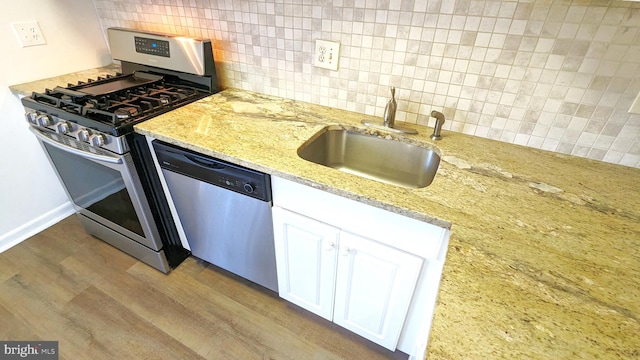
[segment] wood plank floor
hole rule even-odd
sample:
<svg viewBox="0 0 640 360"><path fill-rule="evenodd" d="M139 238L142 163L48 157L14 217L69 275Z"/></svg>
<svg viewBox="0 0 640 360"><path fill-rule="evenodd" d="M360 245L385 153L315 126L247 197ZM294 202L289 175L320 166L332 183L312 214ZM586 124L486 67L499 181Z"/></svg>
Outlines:
<svg viewBox="0 0 640 360"><path fill-rule="evenodd" d="M153 269L103 242L85 234L76 218L72 216L37 235L0 254L0 340L59 340L60 359L330 359L406 359L407 355L400 352L391 352L280 299L276 294L216 267L191 257L168 275Z"/></svg>

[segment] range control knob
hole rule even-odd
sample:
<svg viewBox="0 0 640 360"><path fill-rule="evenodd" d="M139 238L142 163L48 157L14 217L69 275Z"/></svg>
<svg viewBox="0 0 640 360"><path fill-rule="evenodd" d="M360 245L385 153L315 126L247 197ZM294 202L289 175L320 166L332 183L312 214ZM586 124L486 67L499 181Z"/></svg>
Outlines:
<svg viewBox="0 0 640 360"><path fill-rule="evenodd" d="M65 134L70 132L72 128L70 123L69 123L65 121L59 121L59 122L55 124L54 128L57 133L61 134Z"/></svg>
<svg viewBox="0 0 640 360"><path fill-rule="evenodd" d="M253 193L255 190L255 185L251 183L246 183L243 185L245 192L249 193Z"/></svg>
<svg viewBox="0 0 640 360"><path fill-rule="evenodd" d="M36 118L37 124L43 127L53 125L53 121L51 117L45 114L41 114L43 115L38 115Z"/></svg>
<svg viewBox="0 0 640 360"><path fill-rule="evenodd" d="M90 134L89 130L85 129L82 129L78 131L76 135L76 139L79 141L88 141L91 134Z"/></svg>
<svg viewBox="0 0 640 360"><path fill-rule="evenodd" d="M89 136L89 142L90 146L95 147L99 147L105 144L106 140L106 137L102 134L93 134Z"/></svg>
<svg viewBox="0 0 640 360"><path fill-rule="evenodd" d="M28 123L29 122L31 124L37 125L37 118L38 114L34 111L28 111L25 113L25 117Z"/></svg>

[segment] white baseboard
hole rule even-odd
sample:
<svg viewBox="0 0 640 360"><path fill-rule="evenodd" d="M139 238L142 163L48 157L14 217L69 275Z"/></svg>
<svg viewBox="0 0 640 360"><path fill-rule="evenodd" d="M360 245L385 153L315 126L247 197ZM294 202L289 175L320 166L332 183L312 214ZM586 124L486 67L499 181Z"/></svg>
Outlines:
<svg viewBox="0 0 640 360"><path fill-rule="evenodd" d="M55 224L65 218L76 212L71 202L68 202L48 212L37 218L30 221L7 233L0 235L0 253L1 253L34 235Z"/></svg>

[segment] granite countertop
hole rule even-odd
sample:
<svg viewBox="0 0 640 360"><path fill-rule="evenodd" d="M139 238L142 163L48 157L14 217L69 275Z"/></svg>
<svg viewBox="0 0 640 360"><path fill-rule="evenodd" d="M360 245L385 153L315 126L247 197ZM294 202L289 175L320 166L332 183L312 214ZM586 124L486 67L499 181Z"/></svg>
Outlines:
<svg viewBox="0 0 640 360"><path fill-rule="evenodd" d="M136 131L184 147L444 227L451 227L452 233L429 342L428 359L465 359L640 358L640 262L640 170L444 131L442 141L434 142L429 139L432 129L418 126L419 135L391 135L404 141L436 147L443 157L433 184L424 189L408 189L361 178L305 161L297 156L296 149L314 134L327 126L363 129L360 121L365 115L234 89L227 90L135 126Z"/></svg>
<svg viewBox="0 0 640 360"><path fill-rule="evenodd" d="M444 157L434 181L428 188L410 189L378 183L305 161L297 156L296 149L326 125L361 129L360 120L366 117L360 114L228 88L223 92L137 125L137 132L216 157L445 227L451 226L452 233L429 344L428 359L557 358L640 358L640 194L638 190L640 170L444 131L442 141L434 142L429 139L432 129L418 126L419 135L400 136L406 141L438 147Z"/></svg>

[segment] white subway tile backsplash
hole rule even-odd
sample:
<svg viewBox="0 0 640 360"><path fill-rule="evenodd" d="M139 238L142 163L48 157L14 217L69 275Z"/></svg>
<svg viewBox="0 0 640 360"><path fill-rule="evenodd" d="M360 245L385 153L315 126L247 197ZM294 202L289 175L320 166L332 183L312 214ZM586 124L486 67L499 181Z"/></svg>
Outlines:
<svg viewBox="0 0 640 360"><path fill-rule="evenodd" d="M340 0L317 2L298 0L237 0L232 1L174 0L93 0L104 27L118 26L175 33L212 39L220 83L224 87L230 86L381 116L391 85L398 88L398 120L428 125L431 108L441 111L448 117L444 129L600 160L640 167L640 116L626 112L640 89L640 4L610 0L582 1L413 0L391 1L365 0ZM315 38L339 41L342 45L339 72L312 67Z"/></svg>

